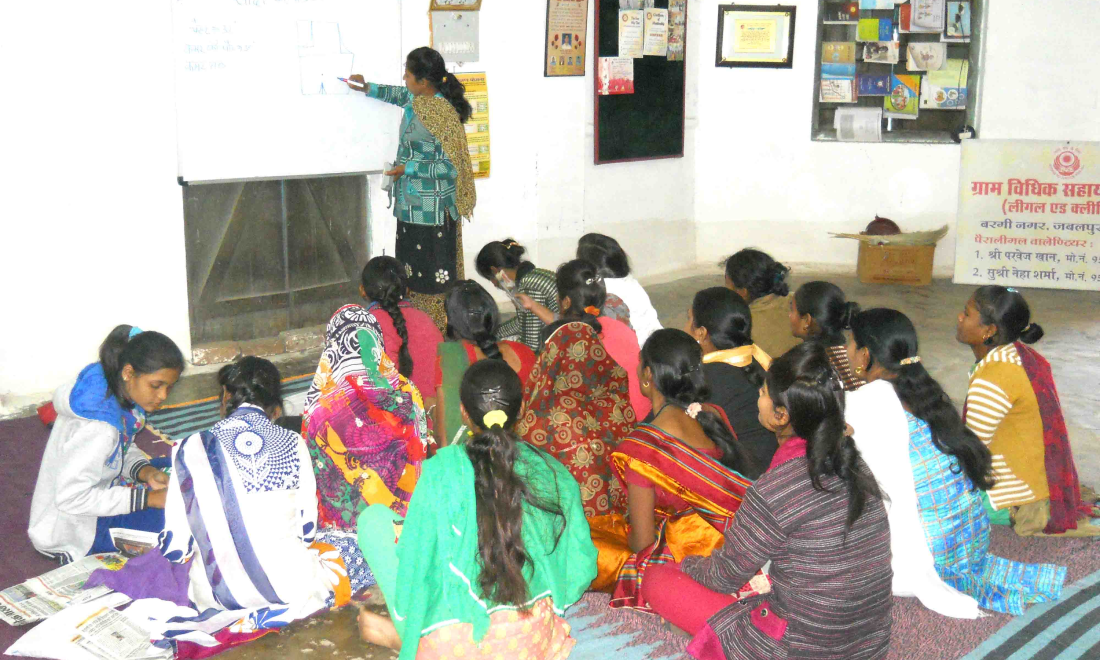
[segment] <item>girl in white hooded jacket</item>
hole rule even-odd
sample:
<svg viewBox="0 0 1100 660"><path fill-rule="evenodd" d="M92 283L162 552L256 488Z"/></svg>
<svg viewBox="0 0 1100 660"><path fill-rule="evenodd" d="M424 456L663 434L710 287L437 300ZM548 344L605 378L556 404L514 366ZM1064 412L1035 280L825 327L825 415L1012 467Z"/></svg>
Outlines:
<svg viewBox="0 0 1100 660"><path fill-rule="evenodd" d="M75 381L57 389L53 401L57 416L45 449L32 502L28 534L37 551L64 564L89 554L114 551L109 531L113 527L159 532L164 526L163 508L168 477L132 441L145 424L145 413L159 409L181 374L184 362L180 350L166 335L120 324L111 332L100 347L99 361L84 368Z"/></svg>

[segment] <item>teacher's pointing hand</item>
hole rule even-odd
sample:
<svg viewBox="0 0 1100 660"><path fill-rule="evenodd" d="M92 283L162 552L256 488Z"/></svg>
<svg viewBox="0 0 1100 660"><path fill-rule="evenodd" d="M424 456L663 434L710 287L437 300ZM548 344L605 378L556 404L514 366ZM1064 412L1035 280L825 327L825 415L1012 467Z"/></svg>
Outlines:
<svg viewBox="0 0 1100 660"><path fill-rule="evenodd" d="M364 78L361 74L352 74L347 80L348 87L355 91L366 93L367 89L368 89L367 84Z"/></svg>

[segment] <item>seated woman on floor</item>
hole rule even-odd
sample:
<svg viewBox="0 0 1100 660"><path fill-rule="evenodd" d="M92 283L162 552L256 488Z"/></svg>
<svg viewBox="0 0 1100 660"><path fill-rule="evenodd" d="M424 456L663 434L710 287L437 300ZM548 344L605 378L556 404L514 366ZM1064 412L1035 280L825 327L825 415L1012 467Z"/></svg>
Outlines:
<svg viewBox="0 0 1100 660"><path fill-rule="evenodd" d="M650 567L643 585L643 595L657 613L694 637L687 650L694 658L768 659L792 656L870 660L885 657L890 645L891 611L890 531L880 492L850 438L845 437L843 393L821 345L813 342L795 347L772 363L758 401L761 422L776 433L780 446L769 469L748 490L722 546L709 557L689 556L680 563ZM738 600L732 595L770 560L771 592Z"/></svg>
<svg viewBox="0 0 1100 660"><path fill-rule="evenodd" d="M532 350L522 343L508 340L496 341L495 334L499 326L499 311L495 300L482 286L471 280L459 280L445 296L448 341L438 347L436 404L433 429L438 443L443 446L453 443L457 433L463 433L465 428L462 422L459 401L459 388L464 374L470 365L485 359L503 360L518 374L521 383L525 383L534 365L536 358Z"/></svg>
<svg viewBox="0 0 1100 660"><path fill-rule="evenodd" d="M549 333L554 323L573 320L585 322L596 330L602 344L615 362L627 372L630 391L630 399L636 419L645 419L651 411L650 401L640 392L638 376L639 346L636 332L620 320L602 316L604 303L607 296L603 278L592 263L577 259L562 264L554 274L560 314L555 314L549 309L526 296L518 296L522 304L536 314L548 327L543 333Z"/></svg>
<svg viewBox="0 0 1100 660"><path fill-rule="evenodd" d="M460 393L463 417L472 434L464 443L442 448L426 465L404 522L390 509L371 505L358 520L360 544L382 590L390 615L389 619L364 610L358 619L363 640L400 650L401 660L465 657L526 657L532 660L566 659L575 642L563 617L564 610L580 599L596 572L596 553L589 536L578 486L565 468L550 456L521 441L514 429L523 403L523 388L515 372L500 360L484 360L470 366L463 378Z"/></svg>
<svg viewBox="0 0 1100 660"><path fill-rule="evenodd" d="M604 281L609 302L603 306L603 315L621 320L636 332L639 345L644 344L651 334L662 327L657 313L646 291L631 274L630 260L623 249L614 238L599 233L589 233L580 238L576 253L576 258L594 264ZM612 298L620 300L625 308L624 312L619 312L626 318L619 318L613 310Z"/></svg>
<svg viewBox="0 0 1100 660"><path fill-rule="evenodd" d="M863 380L867 368L861 352L859 362L852 364L852 370L862 384L858 389L846 392L845 419L852 429L852 436L856 446L878 483L887 501L893 573L892 589L895 596L915 597L927 608L942 615L958 618L975 618L981 615L975 599L947 584L937 571L922 521L913 466L910 459L910 427L908 417L899 393L889 380L880 378L869 382ZM850 365L848 347L852 345L851 332L847 331L844 366Z"/></svg>
<svg viewBox="0 0 1100 660"><path fill-rule="evenodd" d="M787 279L790 269L762 251L746 247L728 258L725 263L725 285L744 299L749 305L752 317L755 343L769 356L780 356L801 341L790 334L789 316L791 295Z"/></svg>
<svg viewBox="0 0 1100 660"><path fill-rule="evenodd" d="M315 479L310 455L301 436L271 422L282 414L281 375L272 363L259 357L246 357L219 370L222 420L207 431L190 436L173 448L173 471L165 509L166 525L160 537L160 552L172 563L190 563L187 597L198 617L172 617L165 636L178 641L238 643L257 631L281 627L330 606L347 604L354 590L368 586L370 577L353 536L318 535Z"/></svg>
<svg viewBox="0 0 1100 660"><path fill-rule="evenodd" d="M1100 527L1091 521L1097 496L1088 489L1081 491L1064 418L1049 363L1031 346L1045 334L1039 324L1031 322L1030 309L1022 295L1015 289L992 285L977 288L958 318L957 340L970 346L977 361L972 368L964 413L967 426L988 446L993 456L996 484L988 493L993 523L1010 524L1020 536L1045 535L1088 536L1100 535Z"/></svg>
<svg viewBox="0 0 1100 660"><path fill-rule="evenodd" d="M770 366L771 358L752 342L753 330L750 309L739 295L723 287L713 287L697 292L689 309L686 330L699 344L703 352L702 370L710 395L706 401L722 408L739 443L750 457L753 464L744 474L751 479L758 478L768 466L778 446L774 433L763 427L758 418L756 403L766 369Z"/></svg>
<svg viewBox="0 0 1100 660"><path fill-rule="evenodd" d="M750 481L744 475L750 462L734 436L720 408L702 403L708 394L702 369L702 352L698 344L681 330L663 329L653 333L642 350L642 388L656 412L652 423L642 423L613 450L611 459L620 480L626 484L629 524L619 515L591 518L592 538L599 551L599 574L591 589L613 592L611 607L631 607L649 611L642 593L646 571L653 566L682 559L688 555L708 555L722 543L723 533L730 526Z"/></svg>
<svg viewBox="0 0 1100 660"><path fill-rule="evenodd" d="M908 458L913 474L918 512L936 571L946 584L974 598L982 608L1015 615L1022 614L1027 605L1059 599L1067 569L1049 564L1030 565L990 555L990 525L980 494L995 484L990 452L972 431L967 428L945 392L926 370L920 359L915 328L907 317L896 310L878 308L861 312L852 319L848 350L851 363L862 372L870 388L877 381L889 382L904 408L908 427ZM914 562L904 563L904 571L914 572Z"/></svg>
<svg viewBox="0 0 1100 660"><path fill-rule="evenodd" d="M387 356L397 366L400 374L410 380L426 398L434 397L437 384L435 370L438 346L443 342L442 334L428 314L414 307L406 298L408 287L404 266L396 258L381 255L368 261L361 274L360 293L367 302L367 309L377 320L382 330L383 343ZM429 408L433 403L429 398L426 403Z"/></svg>
<svg viewBox="0 0 1100 660"><path fill-rule="evenodd" d="M500 241L494 241L485 245L476 258L475 266L479 275L492 283L497 288L508 292L513 296L523 294L556 313L558 301L553 272L535 267L533 263L521 259L527 250L511 238ZM543 322L533 313L517 303L515 317L499 327L496 336L501 339L516 339L537 353L541 351Z"/></svg>
<svg viewBox="0 0 1100 660"><path fill-rule="evenodd" d="M157 467L167 467L167 460L155 467L146 454L134 444L135 436L145 425L145 414L161 407L184 368L183 355L171 339L158 332L144 332L135 326L119 325L106 337L99 350L99 361L85 367L74 381L57 389L52 402L58 415L45 448L31 506L28 534L37 551L64 564L91 554L116 551L108 530L115 526L158 533L164 526L164 498L169 476Z"/></svg>
<svg viewBox="0 0 1100 660"><path fill-rule="evenodd" d="M380 503L403 515L414 488L431 439L421 396L415 385L399 373L384 351L381 327L375 317L359 305L348 305L335 312L326 329L326 346L307 396L303 418L303 432L316 472L320 527L354 531L356 518L370 504Z"/></svg>
<svg viewBox="0 0 1100 660"><path fill-rule="evenodd" d="M850 320L860 309L857 303L846 301L843 291L831 282L816 281L802 285L795 293L790 305L789 325L792 335L803 340L821 342L826 348L827 354L846 391L854 390L865 383L859 374L853 372L849 364L845 347L847 342L844 331L849 328Z"/></svg>
<svg viewBox="0 0 1100 660"><path fill-rule="evenodd" d="M585 515L589 517L625 512L626 499L624 488L615 475L610 462L610 453L634 428L635 416L629 397L628 377L624 369L613 360L590 324L578 321L562 321L548 327L549 337L525 386L523 415L516 432L527 442L549 453L563 463L580 485Z"/></svg>

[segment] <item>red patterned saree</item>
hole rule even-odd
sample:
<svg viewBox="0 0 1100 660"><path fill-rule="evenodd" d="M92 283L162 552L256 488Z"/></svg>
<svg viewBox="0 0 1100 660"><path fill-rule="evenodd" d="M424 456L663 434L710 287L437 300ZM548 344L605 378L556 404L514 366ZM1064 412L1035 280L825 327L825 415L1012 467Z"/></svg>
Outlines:
<svg viewBox="0 0 1100 660"><path fill-rule="evenodd" d="M673 497L659 495L656 513L657 538L652 546L640 553L632 553L627 542L628 525L621 515L610 515L590 520L593 541L598 551L598 575L591 589L612 592L611 607L630 607L651 612L641 595L641 581L648 565L680 561L686 556L708 556L724 542L723 534L730 526L751 481L718 461L650 424L641 424L612 452L611 459L618 478L625 483L628 469L652 483L655 489ZM675 506L662 505L662 501L675 500L682 503Z"/></svg>
<svg viewBox="0 0 1100 660"><path fill-rule="evenodd" d="M547 339L525 387L523 416L517 426L517 433L529 443L549 453L562 462L579 483L586 517L625 512L625 490L610 464L610 453L634 426L635 416L630 403L627 374L609 355L594 330L585 323L573 322L562 326Z"/></svg>

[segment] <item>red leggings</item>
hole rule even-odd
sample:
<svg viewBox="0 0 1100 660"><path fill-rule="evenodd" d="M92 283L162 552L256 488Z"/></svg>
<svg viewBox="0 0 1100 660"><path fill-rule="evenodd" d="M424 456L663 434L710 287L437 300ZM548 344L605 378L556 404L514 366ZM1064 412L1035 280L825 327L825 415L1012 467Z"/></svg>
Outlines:
<svg viewBox="0 0 1100 660"><path fill-rule="evenodd" d="M681 571L678 563L650 565L645 571L642 582L641 595L648 603L650 607L671 624L694 636L704 627L708 619L722 609L736 602L735 597L710 590Z"/></svg>

